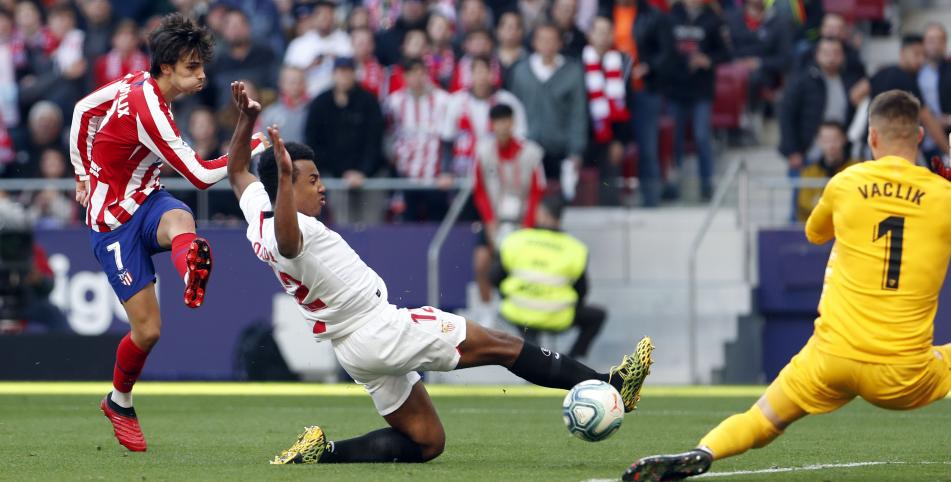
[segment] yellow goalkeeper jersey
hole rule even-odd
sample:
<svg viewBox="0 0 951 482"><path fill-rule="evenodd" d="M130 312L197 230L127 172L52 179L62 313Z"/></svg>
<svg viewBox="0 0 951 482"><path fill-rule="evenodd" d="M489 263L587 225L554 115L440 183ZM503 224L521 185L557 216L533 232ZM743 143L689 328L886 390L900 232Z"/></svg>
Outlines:
<svg viewBox="0 0 951 482"><path fill-rule="evenodd" d="M833 177L827 185L817 206L807 220L805 231L810 242L820 244L836 239L827 265L815 328L816 347L830 354L871 363L915 363L932 356L933 326L939 296L951 256L951 182L900 157L889 156L852 166Z"/></svg>

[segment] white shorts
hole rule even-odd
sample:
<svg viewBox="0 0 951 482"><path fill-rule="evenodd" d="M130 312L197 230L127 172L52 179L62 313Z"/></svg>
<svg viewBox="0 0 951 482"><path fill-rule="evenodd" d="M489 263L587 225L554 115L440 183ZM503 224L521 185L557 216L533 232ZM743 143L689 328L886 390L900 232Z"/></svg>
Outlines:
<svg viewBox="0 0 951 482"><path fill-rule="evenodd" d="M466 338L466 320L460 316L429 307L414 309L399 309L391 304L381 312L379 316L349 335L333 340L334 351L339 362L355 381L363 385L371 397L378 412L383 416L390 414L400 407L408 398L412 388L420 379L418 371L449 371L455 369L460 359L460 353L457 348Z"/></svg>

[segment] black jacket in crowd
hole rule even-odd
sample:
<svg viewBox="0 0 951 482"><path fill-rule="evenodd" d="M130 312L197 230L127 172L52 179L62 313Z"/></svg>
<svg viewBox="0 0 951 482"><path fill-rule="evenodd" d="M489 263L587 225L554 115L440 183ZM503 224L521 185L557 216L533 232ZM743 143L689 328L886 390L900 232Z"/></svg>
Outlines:
<svg viewBox="0 0 951 482"><path fill-rule="evenodd" d="M781 137L779 150L785 156L795 153L805 154L812 145L823 119L826 102L826 88L824 79L818 67L813 66L798 75L787 85L780 109L780 121ZM842 71L841 76L846 93L848 109L845 119L847 124L852 118L856 108L848 97L850 90L862 77Z"/></svg>
<svg viewBox="0 0 951 482"><path fill-rule="evenodd" d="M730 59L726 28L720 15L707 5L703 7L699 15L691 19L683 3L677 3L671 8L670 15L676 49L675 62L676 67L665 92L670 99L677 100L713 99L714 94L716 66ZM704 54L710 58L712 64L709 68L692 70L688 68L690 55L695 52Z"/></svg>
<svg viewBox="0 0 951 482"><path fill-rule="evenodd" d="M375 174L380 167L382 155L382 139L384 123L381 109L374 95L358 87L354 87L349 94L348 104L342 107L336 104L332 89L317 96L309 105L305 129L306 143L314 150L322 177L339 177L347 170L357 170L368 176Z"/></svg>
<svg viewBox="0 0 951 482"><path fill-rule="evenodd" d="M844 43L845 64L844 69L846 76L863 78L867 76L867 71L864 63L858 50L850 44ZM801 52L796 60L796 72L802 72L811 67L816 66L815 56L818 43L813 43L807 51Z"/></svg>
<svg viewBox="0 0 951 482"><path fill-rule="evenodd" d="M637 16L632 30L637 47L639 62L649 65L649 71L644 78L645 89L655 93L661 93L664 86L676 71L676 53L671 21L667 15L649 4L646 0L637 0Z"/></svg>
<svg viewBox="0 0 951 482"><path fill-rule="evenodd" d="M750 30L746 23L743 10L738 7L728 14L725 21L729 30L734 58L746 58L750 57L759 58L763 72L777 78L789 70L792 57L792 28L787 22L785 17L773 15L767 17L756 31Z"/></svg>

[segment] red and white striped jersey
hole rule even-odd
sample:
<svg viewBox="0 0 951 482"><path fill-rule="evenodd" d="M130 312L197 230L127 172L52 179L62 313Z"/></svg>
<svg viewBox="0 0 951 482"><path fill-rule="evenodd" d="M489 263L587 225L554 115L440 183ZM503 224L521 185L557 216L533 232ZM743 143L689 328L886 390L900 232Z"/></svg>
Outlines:
<svg viewBox="0 0 951 482"><path fill-rule="evenodd" d="M95 231L104 232L114 230L129 220L151 193L161 188L159 173L163 160L199 189L205 189L226 177L227 155L213 160L203 160L184 142L174 121L168 104L162 96L157 84L147 71L129 74L96 90L78 102L74 111L70 134L70 154L77 180L89 180L90 197L86 220L87 225ZM259 147L260 141L254 140L251 148Z"/></svg>
<svg viewBox="0 0 951 482"><path fill-rule="evenodd" d="M442 172L441 132L446 121L450 95L441 89L435 88L418 97L414 96L407 87L387 96L384 106L390 132L393 140L393 149L397 171L404 177L425 180L432 179Z"/></svg>

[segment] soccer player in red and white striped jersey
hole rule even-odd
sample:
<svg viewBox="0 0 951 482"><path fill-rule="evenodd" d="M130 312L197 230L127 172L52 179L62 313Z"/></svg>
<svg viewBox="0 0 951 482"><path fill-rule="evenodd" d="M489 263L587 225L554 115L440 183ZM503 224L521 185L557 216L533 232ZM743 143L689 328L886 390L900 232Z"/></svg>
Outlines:
<svg viewBox="0 0 951 482"><path fill-rule="evenodd" d="M170 111L169 103L178 96L198 92L205 84L204 64L212 57L213 41L208 33L180 15L174 14L166 17L159 28L150 36L151 70L129 74L104 86L80 100L75 109L70 133L71 157L76 176L76 200L87 208L86 223L90 227L93 250L128 315L131 331L119 344L113 378L114 390L101 401L100 408L111 422L119 442L131 451L146 451L146 445L132 405L131 390L160 334L161 320L154 286L155 273L151 255L171 249L173 262L185 282L184 304L195 309L202 304L212 265L210 246L206 240L197 236L194 218L190 208L163 189L159 179L159 170L163 163L168 163L199 189L207 188L227 176L227 156L212 160L203 160L183 141ZM260 139L254 139L252 148L264 149Z"/></svg>

